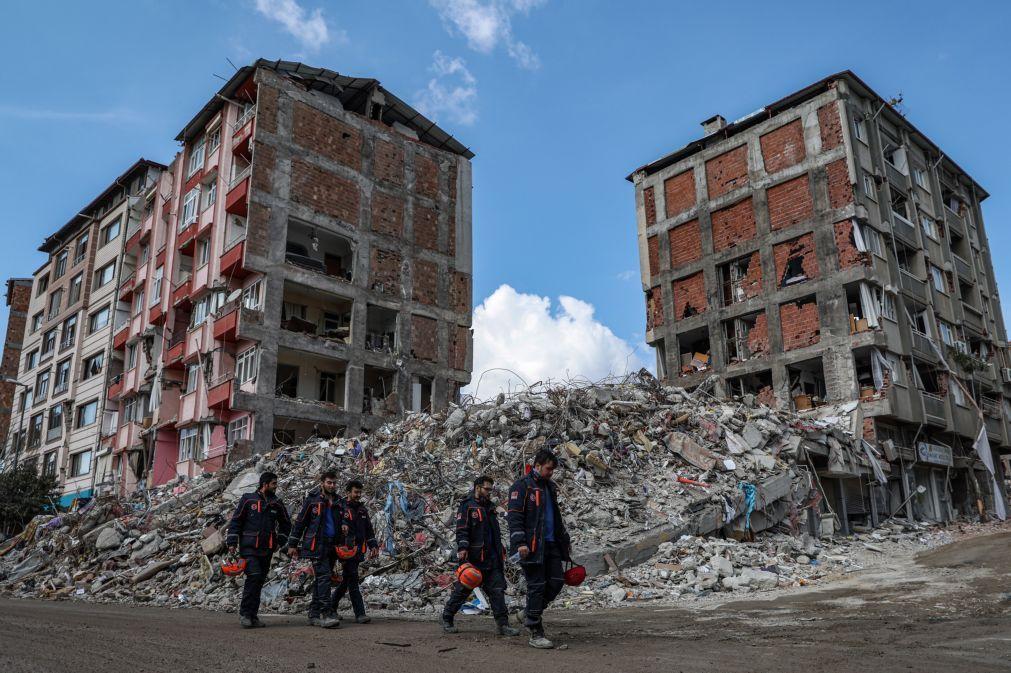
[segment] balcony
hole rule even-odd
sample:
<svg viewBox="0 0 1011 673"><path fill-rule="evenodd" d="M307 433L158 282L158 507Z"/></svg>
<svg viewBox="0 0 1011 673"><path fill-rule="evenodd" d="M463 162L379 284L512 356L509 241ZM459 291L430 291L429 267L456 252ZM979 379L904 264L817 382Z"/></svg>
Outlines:
<svg viewBox="0 0 1011 673"><path fill-rule="evenodd" d="M239 143L244 136L251 135L253 127L252 123L256 115L256 105L251 105L236 121L234 125L233 140L233 152L235 148L235 145Z"/></svg>
<svg viewBox="0 0 1011 673"><path fill-rule="evenodd" d="M966 237L966 228L964 219L953 211L946 205L944 207L944 220L950 231L962 237Z"/></svg>
<svg viewBox="0 0 1011 673"><path fill-rule="evenodd" d="M900 269L899 275L900 285L901 289L906 292L913 298L922 303L927 303L928 299L926 281L916 277L907 271Z"/></svg>
<svg viewBox="0 0 1011 673"><path fill-rule="evenodd" d="M126 231L126 242L123 249L128 252L136 247L143 237L144 231L142 227L138 224L136 224L137 220L131 219L131 222Z"/></svg>
<svg viewBox="0 0 1011 673"><path fill-rule="evenodd" d="M967 303L963 302L963 324L980 335L986 334L986 332L982 318L982 313Z"/></svg>
<svg viewBox="0 0 1011 673"><path fill-rule="evenodd" d="M938 360L935 350L931 344L931 340L929 336L916 330L911 330L912 344L912 348L920 357L934 361Z"/></svg>
<svg viewBox="0 0 1011 673"><path fill-rule="evenodd" d="M124 385L123 375L119 374L112 378L107 391L107 396L109 400L113 401L118 400L123 391Z"/></svg>
<svg viewBox="0 0 1011 673"><path fill-rule="evenodd" d="M188 273L183 280L176 284L173 288L171 299L173 307L189 302L190 298L189 297L192 286L192 277Z"/></svg>
<svg viewBox="0 0 1011 673"><path fill-rule="evenodd" d="M245 239L240 239L229 247L220 258L220 275L232 278L242 278L247 275L244 266Z"/></svg>
<svg viewBox="0 0 1011 673"><path fill-rule="evenodd" d="M135 288L136 275L134 271L131 271L127 277L121 282L118 291L118 297L120 301L127 301L132 294Z"/></svg>
<svg viewBox="0 0 1011 673"><path fill-rule="evenodd" d="M176 248L183 252L188 252L194 245L198 233L199 221L197 218L180 230L177 236L176 244Z"/></svg>
<svg viewBox="0 0 1011 673"><path fill-rule="evenodd" d="M921 391L921 395L923 400L924 410L927 422L942 426L948 426L948 407L946 398L932 393Z"/></svg>
<svg viewBox="0 0 1011 673"><path fill-rule="evenodd" d="M903 216L892 211L893 229L896 236L915 248L921 248L916 226Z"/></svg>
<svg viewBox="0 0 1011 673"><path fill-rule="evenodd" d="M984 421L988 436L988 438L996 442L1001 443L1003 442L1003 425L1000 419L1001 418L984 415Z"/></svg>
<svg viewBox="0 0 1011 673"><path fill-rule="evenodd" d="M237 301L222 307L221 311L214 321L213 330L213 335L214 339L229 342L234 342L237 337L237 330L239 311L239 304Z"/></svg>
<svg viewBox="0 0 1011 673"><path fill-rule="evenodd" d="M972 282L975 280L973 270L970 263L955 253L952 253L953 262L959 278L967 282Z"/></svg>
<svg viewBox="0 0 1011 673"><path fill-rule="evenodd" d="M251 167L247 167L236 176L230 184L226 198L225 207L226 212L244 217L248 214L248 196L250 180Z"/></svg>
<svg viewBox="0 0 1011 673"><path fill-rule="evenodd" d="M151 307L148 314L148 322L153 325L162 325L165 320L165 313L160 302Z"/></svg>
<svg viewBox="0 0 1011 673"><path fill-rule="evenodd" d="M234 378L232 373L228 373L222 379L218 380L212 381L207 393L207 406L212 409L230 408L231 403Z"/></svg>
<svg viewBox="0 0 1011 673"><path fill-rule="evenodd" d="M186 330L183 328L177 328L166 345L165 361L167 366L175 364L181 363L185 351L186 341Z"/></svg>
<svg viewBox="0 0 1011 673"><path fill-rule="evenodd" d="M115 334L113 340L113 350L122 350L125 346L129 336L129 321L121 326Z"/></svg>

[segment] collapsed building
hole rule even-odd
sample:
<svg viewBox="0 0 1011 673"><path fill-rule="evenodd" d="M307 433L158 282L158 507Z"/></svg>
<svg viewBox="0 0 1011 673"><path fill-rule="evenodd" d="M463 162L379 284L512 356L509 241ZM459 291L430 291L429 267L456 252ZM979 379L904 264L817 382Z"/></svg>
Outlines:
<svg viewBox="0 0 1011 673"><path fill-rule="evenodd" d="M981 208L987 192L903 116L896 101L884 100L848 70L829 77L730 124L719 114L703 122L704 137L637 169L627 178L634 183L642 282L646 300L647 341L654 347L659 375L689 389L716 373L720 395L752 396L773 407L804 411L843 403L866 441L884 453L883 475L841 469L826 456L811 455L829 499L843 515L842 525L877 522L900 507L916 519L940 521L981 508L1002 511L1000 464L993 455L1011 453L1011 360Z"/></svg>

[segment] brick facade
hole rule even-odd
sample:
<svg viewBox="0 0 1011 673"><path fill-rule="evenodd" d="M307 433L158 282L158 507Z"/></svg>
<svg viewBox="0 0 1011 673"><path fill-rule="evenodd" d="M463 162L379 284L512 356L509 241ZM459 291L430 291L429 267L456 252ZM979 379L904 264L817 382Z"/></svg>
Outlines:
<svg viewBox="0 0 1011 673"><path fill-rule="evenodd" d="M791 260L798 260L797 263L808 280L819 278L819 267L813 234L809 233L797 238L775 245L773 249L775 264L777 284L783 287L786 273ZM790 270L796 273L796 267Z"/></svg>
<svg viewBox="0 0 1011 673"><path fill-rule="evenodd" d="M707 182L708 198L713 199L748 184L747 145L742 145L707 161L705 165Z"/></svg>
<svg viewBox="0 0 1011 673"><path fill-rule="evenodd" d="M703 273L699 272L673 281L672 286L675 320L679 320L703 313L708 309L708 304Z"/></svg>
<svg viewBox="0 0 1011 673"><path fill-rule="evenodd" d="M358 130L319 110L296 101L293 106L293 136L299 144L309 150L326 158L360 172L362 161L362 135Z"/></svg>
<svg viewBox="0 0 1011 673"><path fill-rule="evenodd" d="M377 140L374 145L373 174L375 178L399 186L404 185L404 148L384 140Z"/></svg>
<svg viewBox="0 0 1011 673"><path fill-rule="evenodd" d="M665 214L669 218L688 210L696 204L696 195L694 171L690 169L664 181Z"/></svg>
<svg viewBox="0 0 1011 673"><path fill-rule="evenodd" d="M849 179L848 170L845 159L840 159L830 163L826 166L828 181L828 186L830 207L834 209L844 207L853 201L853 189Z"/></svg>
<svg viewBox="0 0 1011 673"><path fill-rule="evenodd" d="M434 209L415 203L413 218L413 230L415 243L422 248L435 251L438 251L438 212Z"/></svg>
<svg viewBox="0 0 1011 673"><path fill-rule="evenodd" d="M425 260L419 259L414 261L413 284L413 300L431 306L438 305L438 281L439 275L437 263Z"/></svg>
<svg viewBox="0 0 1011 673"><path fill-rule="evenodd" d="M784 352L817 344L820 339L820 322L817 302L812 297L795 302L791 302L780 305L780 319Z"/></svg>
<svg viewBox="0 0 1011 673"><path fill-rule="evenodd" d="M646 330L650 330L664 325L664 317L662 297L662 292L660 287L654 287L646 292L647 318Z"/></svg>
<svg viewBox="0 0 1011 673"><path fill-rule="evenodd" d="M869 253L859 251L856 247L853 235L853 222L849 220L844 220L834 223L834 235L836 247L838 252L839 266L842 269L850 268L854 266L870 264Z"/></svg>
<svg viewBox="0 0 1011 673"><path fill-rule="evenodd" d="M714 251L718 252L752 239L756 236L756 222L751 196L725 208L715 211L711 214L712 234Z"/></svg>
<svg viewBox="0 0 1011 673"><path fill-rule="evenodd" d="M771 187L767 191L767 197L770 225L772 230L783 229L795 225L808 219L813 216L813 204L808 175L803 175Z"/></svg>
<svg viewBox="0 0 1011 673"><path fill-rule="evenodd" d="M419 154L415 156L414 166L415 172L415 190L418 194L433 200L438 199L439 189L439 165L433 160L423 155Z"/></svg>
<svg viewBox="0 0 1011 673"><path fill-rule="evenodd" d="M770 348L767 315L764 311L755 316L755 323L748 334L747 341L747 345L752 357L762 356L768 353Z"/></svg>
<svg viewBox="0 0 1011 673"><path fill-rule="evenodd" d="M668 232L671 268L675 269L681 266L702 259L702 245L699 221L695 219L673 228Z"/></svg>
<svg viewBox="0 0 1011 673"><path fill-rule="evenodd" d="M354 182L301 160L292 159L291 199L318 212L332 217L357 228L360 198L359 188Z"/></svg>
<svg viewBox="0 0 1011 673"><path fill-rule="evenodd" d="M438 321L433 318L412 314L411 319L411 349L413 356L419 359L434 362L438 360Z"/></svg>
<svg viewBox="0 0 1011 673"><path fill-rule="evenodd" d="M805 157L804 132L801 120L797 119L782 126L760 137L760 144L766 172L770 174L778 172L803 161Z"/></svg>
<svg viewBox="0 0 1011 673"><path fill-rule="evenodd" d="M371 227L374 232L398 238L403 236L404 230L404 200L399 197L376 189L372 191L371 204Z"/></svg>
<svg viewBox="0 0 1011 673"><path fill-rule="evenodd" d="M371 254L370 267L371 288L390 296L398 296L400 292L403 258L399 252L374 247Z"/></svg>
<svg viewBox="0 0 1011 673"><path fill-rule="evenodd" d="M645 189L643 193L645 213L647 225L652 225L656 223L657 218L654 189L652 186Z"/></svg>
<svg viewBox="0 0 1011 673"><path fill-rule="evenodd" d="M656 275L660 272L659 251L659 246L658 237L655 234L647 239L649 273L652 277Z"/></svg>
<svg viewBox="0 0 1011 673"><path fill-rule="evenodd" d="M842 130L837 103L833 102L818 108L817 112L822 148L823 151L835 148L841 145L843 141Z"/></svg>

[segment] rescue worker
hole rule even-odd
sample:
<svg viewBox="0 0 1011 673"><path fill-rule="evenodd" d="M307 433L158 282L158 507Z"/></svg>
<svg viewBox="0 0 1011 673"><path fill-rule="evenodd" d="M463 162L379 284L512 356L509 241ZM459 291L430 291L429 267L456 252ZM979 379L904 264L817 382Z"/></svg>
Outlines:
<svg viewBox="0 0 1011 673"><path fill-rule="evenodd" d="M559 460L550 450L542 449L535 455L531 471L513 484L510 490L507 518L510 535L510 553L518 555L526 579L527 593L525 624L530 632L529 645L539 649L551 649L554 645L545 635L542 619L543 610L557 597L564 585L562 560L571 560L571 544L558 505L556 484L551 480Z"/></svg>
<svg viewBox="0 0 1011 673"><path fill-rule="evenodd" d="M505 553L495 505L491 499L494 480L488 476L480 476L473 481L473 492L460 503L456 519L457 555L460 563L468 562L480 570L482 577L481 585L489 599L499 635L506 636L516 636L520 632L508 624L508 614L505 599L506 582L504 573ZM451 595L444 608L442 619L442 627L445 633L458 633L453 619L473 590L456 581Z"/></svg>
<svg viewBox="0 0 1011 673"><path fill-rule="evenodd" d="M265 472L260 475L257 490L241 496L227 528L226 543L230 555L239 554L245 562L245 579L239 613L242 628L265 627L258 617L262 588L269 570L273 553L285 544L291 529L291 519L283 503L276 495L278 480L275 473Z"/></svg>
<svg viewBox="0 0 1011 673"><path fill-rule="evenodd" d="M364 486L361 481L353 480L347 483L345 497L342 504L346 533L346 545L356 549L355 557L345 560L341 560L342 580L333 594L332 607L333 613L338 614L338 606L345 594L349 595L355 617L355 622L361 624L369 623L372 619L367 616L359 582L359 565L366 558L373 559L379 556L379 548L368 511L362 500Z"/></svg>
<svg viewBox="0 0 1011 673"><path fill-rule="evenodd" d="M314 575L313 593L308 612L309 625L330 629L339 627L341 621L331 608L331 575L337 558L336 547L344 537L343 510L337 494L337 475L333 470L326 470L321 476L319 486L312 489L304 499L289 540L288 554L294 558L300 555L312 560Z"/></svg>

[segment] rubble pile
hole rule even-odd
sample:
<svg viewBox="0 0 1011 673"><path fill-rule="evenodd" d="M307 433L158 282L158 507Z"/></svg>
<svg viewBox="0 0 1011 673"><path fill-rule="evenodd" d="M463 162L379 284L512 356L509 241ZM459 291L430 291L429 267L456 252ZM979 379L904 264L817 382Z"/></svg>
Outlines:
<svg viewBox="0 0 1011 673"><path fill-rule="evenodd" d="M22 596L235 609L240 581L220 573L225 528L240 493L255 489L259 473L268 469L281 475L278 493L292 512L326 467L363 481L384 555L363 567L365 594L373 609L431 613L452 581L455 507L478 473L494 477L502 504L508 487L540 447L552 448L562 460L556 478L578 561L585 559L595 577L573 598L577 603L618 596L647 598L680 593L774 586L786 576L802 579L816 573L827 552L798 537L780 534L762 537L758 543L688 537L660 544L650 560L624 556L622 549L652 532L695 522L702 512L716 513L715 526L744 538L773 525L797 532L801 512L819 501L802 456L813 446L851 461L873 460L842 427L757 405L753 399L720 402L703 392L663 386L645 372L621 383L546 388L453 408L445 414L414 414L356 438L318 439L233 463L214 473L133 494L129 499L101 496L76 513L37 517L21 535L0 545L0 592ZM302 611L308 582L304 564L277 555L263 595L266 610ZM765 500L761 485L772 479L787 485L788 508ZM521 573L509 566L513 594ZM605 563L604 570L592 571L592 562Z"/></svg>

